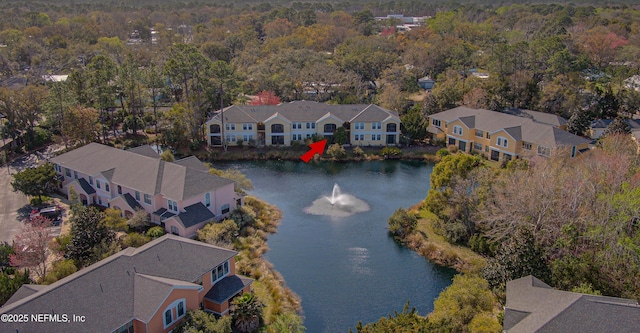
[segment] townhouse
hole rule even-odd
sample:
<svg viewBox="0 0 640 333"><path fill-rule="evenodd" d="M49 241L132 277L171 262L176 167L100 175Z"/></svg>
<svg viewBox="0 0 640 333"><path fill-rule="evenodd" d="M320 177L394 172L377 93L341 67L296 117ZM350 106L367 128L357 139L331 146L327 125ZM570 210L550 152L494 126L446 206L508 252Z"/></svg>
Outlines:
<svg viewBox="0 0 640 333"><path fill-rule="evenodd" d="M400 132L400 120L397 113L372 104L344 105L333 105L309 101L296 101L277 105L262 105L258 106L240 105L233 105L215 113L206 123L206 133L210 146L221 146L224 138L226 145L237 145L239 140L245 143L252 142L260 146L270 146L274 145L289 146L296 141L302 142L315 135L319 135L331 141L336 130L341 127L345 128L348 144L364 146L374 146L395 145L399 142Z"/></svg>
<svg viewBox="0 0 640 333"><path fill-rule="evenodd" d="M83 269L50 285L24 284L0 309L4 319L0 323L0 332L94 332L117 333L170 332L184 319L187 310L201 309L219 315L227 315L233 298L249 291L252 279L235 274L235 258L237 252L189 239L168 234L137 248L127 248L101 261Z"/></svg>
<svg viewBox="0 0 640 333"><path fill-rule="evenodd" d="M164 226L167 232L185 237L194 237L198 229L208 222L222 219L234 208L243 204L243 197L234 191L234 181L207 173L208 169L195 157L188 157L172 162L163 161L157 153L149 146L142 146L127 150L122 150L96 143L92 143L50 159L61 182L61 191L68 195L72 187L83 204L120 209L124 217L131 217L135 210L144 210L149 213L151 222Z"/></svg>
<svg viewBox="0 0 640 333"><path fill-rule="evenodd" d="M582 151L588 149L591 141L565 131L567 121L558 116L541 112L526 110L507 110L512 113L498 112L461 106L456 108L437 113L429 116L428 131L435 140L445 140L446 145L455 146L461 151L469 153L477 152L495 161L509 160L518 157L532 157L536 156L549 157L555 151L560 151L572 158Z"/></svg>

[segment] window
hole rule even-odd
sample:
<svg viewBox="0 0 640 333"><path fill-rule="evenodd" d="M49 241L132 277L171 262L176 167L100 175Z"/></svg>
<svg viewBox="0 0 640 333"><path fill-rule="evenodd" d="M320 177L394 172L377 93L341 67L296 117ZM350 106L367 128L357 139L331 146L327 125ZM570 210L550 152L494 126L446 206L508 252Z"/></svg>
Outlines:
<svg viewBox="0 0 640 333"><path fill-rule="evenodd" d="M327 133L332 133L336 131L337 125L335 124L325 124L324 127L324 132Z"/></svg>
<svg viewBox="0 0 640 333"><path fill-rule="evenodd" d="M486 133L486 139L490 139L491 138L489 133Z"/></svg>
<svg viewBox="0 0 640 333"><path fill-rule="evenodd" d="M577 148L576 146L572 146L571 153L571 158L574 158L575 157L577 152Z"/></svg>
<svg viewBox="0 0 640 333"><path fill-rule="evenodd" d="M172 211L177 212L178 210L177 202L169 199L167 200L168 204L168 210Z"/></svg>
<svg viewBox="0 0 640 333"><path fill-rule="evenodd" d="M386 132L396 132L397 130L397 125L394 123L390 123L392 124L387 124L386 128Z"/></svg>
<svg viewBox="0 0 640 333"><path fill-rule="evenodd" d="M225 130L231 131L235 131L236 128L234 123L228 123L226 124L225 125Z"/></svg>
<svg viewBox="0 0 640 333"><path fill-rule="evenodd" d="M316 128L316 124L313 122L307 122L306 125L306 129L314 129Z"/></svg>
<svg viewBox="0 0 640 333"><path fill-rule="evenodd" d="M482 151L483 147L483 145L479 143L474 143L473 148L475 150Z"/></svg>
<svg viewBox="0 0 640 333"><path fill-rule="evenodd" d="M219 133L221 132L221 128L220 125L216 124L212 124L211 126L210 124L210 133Z"/></svg>
<svg viewBox="0 0 640 333"><path fill-rule="evenodd" d="M538 146L538 153L539 155L547 157L550 156L550 149L546 147L542 146Z"/></svg>
<svg viewBox="0 0 640 333"><path fill-rule="evenodd" d="M58 164L54 164L54 170L59 173L61 173L61 170L59 165Z"/></svg>
<svg viewBox="0 0 640 333"><path fill-rule="evenodd" d="M253 135L243 135L243 140L244 142L248 142L249 140L253 140Z"/></svg>
<svg viewBox="0 0 640 333"><path fill-rule="evenodd" d="M365 123L361 122L357 122L359 123L355 123L354 129L357 130L364 130L365 128Z"/></svg>
<svg viewBox="0 0 640 333"><path fill-rule="evenodd" d="M300 122L295 122L293 123L292 124L292 128L295 129L302 129L302 123Z"/></svg>
<svg viewBox="0 0 640 333"><path fill-rule="evenodd" d="M311 138L312 136L312 134L306 134L306 138Z"/></svg>
<svg viewBox="0 0 640 333"><path fill-rule="evenodd" d="M179 229L175 226L171 226L171 228L170 229L172 234L180 236L179 235Z"/></svg>
<svg viewBox="0 0 640 333"><path fill-rule="evenodd" d="M150 195L145 193L144 196L144 203L149 205L153 202L151 202L151 197Z"/></svg>
<svg viewBox="0 0 640 333"><path fill-rule="evenodd" d="M135 192L135 199L138 201L140 201L140 192L136 191Z"/></svg>
<svg viewBox="0 0 640 333"><path fill-rule="evenodd" d="M272 138L272 145L283 145L284 143L284 136L282 135L273 135Z"/></svg>
<svg viewBox="0 0 640 333"><path fill-rule="evenodd" d="M229 204L225 204L221 206L221 213L224 214L228 213L230 210L230 206Z"/></svg>
<svg viewBox="0 0 640 333"><path fill-rule="evenodd" d="M522 142L522 148L525 150L529 150L529 152L532 148L532 144L527 142Z"/></svg>
<svg viewBox="0 0 640 333"><path fill-rule="evenodd" d="M460 126L457 125L453 127L453 133L457 135L463 135L463 128Z"/></svg>
<svg viewBox="0 0 640 333"><path fill-rule="evenodd" d="M205 205L206 207L210 207L211 203L211 196L209 192L205 193Z"/></svg>
<svg viewBox="0 0 640 333"><path fill-rule="evenodd" d="M225 138L227 142L236 142L236 136L234 135L226 135Z"/></svg>
<svg viewBox="0 0 640 333"><path fill-rule="evenodd" d="M292 141L301 141L302 139L302 134L292 134Z"/></svg>
<svg viewBox="0 0 640 333"><path fill-rule="evenodd" d="M228 261L227 261L212 270L212 284L213 284L221 279L229 273L229 265Z"/></svg>
<svg viewBox="0 0 640 333"><path fill-rule="evenodd" d="M476 128L475 132L475 136L481 138L485 137L484 136L484 132L480 130L477 130Z"/></svg>
<svg viewBox="0 0 640 333"><path fill-rule="evenodd" d="M364 134L356 134L354 135L355 141L364 141Z"/></svg>
<svg viewBox="0 0 640 333"><path fill-rule="evenodd" d="M78 179L78 175L77 171L74 171L74 178L77 179Z"/></svg>
<svg viewBox="0 0 640 333"><path fill-rule="evenodd" d="M99 180L96 180L96 186L99 190L101 188L101 184Z"/></svg>
<svg viewBox="0 0 640 333"><path fill-rule="evenodd" d="M383 140L382 139L381 134L373 134L372 136L372 140L379 141Z"/></svg>
<svg viewBox="0 0 640 333"><path fill-rule="evenodd" d="M249 131L253 130L253 124L249 123L243 123L243 130L245 131Z"/></svg>
<svg viewBox="0 0 640 333"><path fill-rule="evenodd" d="M65 173L67 177L71 177L71 170L67 168L65 169Z"/></svg>
<svg viewBox="0 0 640 333"><path fill-rule="evenodd" d="M272 124L271 127L271 132L274 133L284 133L284 125L282 124Z"/></svg>
<svg viewBox="0 0 640 333"><path fill-rule="evenodd" d="M106 192L110 192L110 187L108 183L105 183L105 190Z"/></svg>
<svg viewBox="0 0 640 333"><path fill-rule="evenodd" d="M382 128L382 124L379 122L373 122L372 125L372 130L380 130Z"/></svg>
<svg viewBox="0 0 640 333"><path fill-rule="evenodd" d="M122 194L122 189L120 185L117 185L117 190L118 194Z"/></svg>
<svg viewBox="0 0 640 333"><path fill-rule="evenodd" d="M168 306L167 307L164 312L164 328L166 328L180 319L185 316L186 310L186 303L184 297L183 299L179 299L175 301ZM175 311L175 316L173 315Z"/></svg>
<svg viewBox="0 0 640 333"><path fill-rule="evenodd" d="M93 177L91 176L89 176L89 184L92 185L93 185Z"/></svg>
<svg viewBox="0 0 640 333"><path fill-rule="evenodd" d="M508 148L508 139L507 139L503 137L498 137L497 140L497 145L503 147Z"/></svg>
<svg viewBox="0 0 640 333"><path fill-rule="evenodd" d="M433 125L437 127L441 127L441 120L436 119L432 119L432 125Z"/></svg>

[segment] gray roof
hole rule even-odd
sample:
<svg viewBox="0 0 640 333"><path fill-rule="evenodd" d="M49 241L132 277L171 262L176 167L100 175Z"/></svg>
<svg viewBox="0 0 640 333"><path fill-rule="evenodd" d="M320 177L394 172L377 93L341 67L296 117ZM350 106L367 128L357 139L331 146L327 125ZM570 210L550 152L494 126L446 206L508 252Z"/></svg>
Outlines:
<svg viewBox="0 0 640 333"><path fill-rule="evenodd" d="M127 149L126 151L135 153L141 155L154 158L159 159L161 158L159 154L152 148L148 145L144 145L140 146Z"/></svg>
<svg viewBox="0 0 640 333"><path fill-rule="evenodd" d="M209 170L205 165L204 163L200 161L197 157L193 156L190 156L174 161L175 165L176 164L195 169L199 171L206 172L210 171Z"/></svg>
<svg viewBox="0 0 640 333"><path fill-rule="evenodd" d="M197 203L184 208L185 212L180 213L174 217L184 228L188 228L198 224L212 220L216 216L200 202Z"/></svg>
<svg viewBox="0 0 640 333"><path fill-rule="evenodd" d="M530 275L507 283L507 300L505 308L504 329L510 333L525 333L580 332L584 333L609 332L637 332L640 325L640 307L637 302L633 300L602 296L598 296L555 290L538 279Z"/></svg>
<svg viewBox="0 0 640 333"><path fill-rule="evenodd" d="M139 209L144 210L144 209L135 199L131 194L127 193L126 193L122 195L123 198L132 209Z"/></svg>
<svg viewBox="0 0 640 333"><path fill-rule="evenodd" d="M228 276L223 279L215 284L205 296L205 298L214 302L220 304L229 299L239 292L244 288L252 283L254 281L252 279L238 275L233 276Z"/></svg>
<svg viewBox="0 0 640 333"><path fill-rule="evenodd" d="M254 123L265 122L276 114L292 122L315 122L322 118L329 113L336 117L345 121L353 122L357 121L366 122L381 122L390 117L400 120L399 119L398 113L372 104L345 104L337 105L308 101L294 101L289 103L284 103L277 105L261 105L257 106L243 105L234 105L223 109L224 121L232 123ZM218 111L211 120L216 119L220 119L220 112Z"/></svg>
<svg viewBox="0 0 640 333"><path fill-rule="evenodd" d="M562 130L553 125L536 121L530 117L526 117L482 109L475 109L462 106L428 116L432 119L437 119L447 123L459 119L467 126L493 134L499 131L504 130L515 139L532 143L551 148L558 148L562 146L568 146L585 144L591 141L581 137ZM469 118L474 117L473 121ZM539 111L535 114L541 114Z"/></svg>
<svg viewBox="0 0 640 333"><path fill-rule="evenodd" d="M0 308L0 313L66 313L86 316L87 320L82 323L49 323L45 325L31 322L18 324L0 323L0 331L5 332L59 332L64 331L87 332L111 332L134 318L145 321L157 310L161 302L172 288L200 288L194 282L212 269L235 256L237 252L192 240L168 234L161 237L139 248L127 248L108 258L81 270L34 293L24 293L25 297Z"/></svg>
<svg viewBox="0 0 640 333"><path fill-rule="evenodd" d="M41 290L46 287L46 285L24 284L7 300L4 305L8 305L18 300L22 299L35 293Z"/></svg>
<svg viewBox="0 0 640 333"><path fill-rule="evenodd" d="M88 194L92 194L96 193L95 189L83 178L78 178L77 181L84 192Z"/></svg>
<svg viewBox="0 0 640 333"><path fill-rule="evenodd" d="M137 153L139 151L149 151L145 149L122 150L96 143L89 144L53 158L50 161L63 167L78 171L82 173L94 176L101 174L111 182L145 193L154 195L160 193L172 200L179 201L233 183L231 180L210 174L199 167L193 169L194 159L181 163L166 162L156 157L152 157Z"/></svg>

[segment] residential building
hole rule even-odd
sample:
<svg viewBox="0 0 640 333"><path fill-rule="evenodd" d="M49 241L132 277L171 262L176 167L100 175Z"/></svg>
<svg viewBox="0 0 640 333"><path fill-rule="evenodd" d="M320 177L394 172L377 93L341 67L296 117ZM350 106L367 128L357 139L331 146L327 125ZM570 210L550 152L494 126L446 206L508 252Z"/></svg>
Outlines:
<svg viewBox="0 0 640 333"><path fill-rule="evenodd" d="M598 119L591 122L589 130L589 137L595 140L601 137L604 131L615 119ZM637 142L640 138L640 119L630 119L628 118L624 120L629 126L632 136Z"/></svg>
<svg viewBox="0 0 640 333"><path fill-rule="evenodd" d="M461 151L470 153L475 152L482 154L494 161L508 160L518 157L532 157L536 156L549 157L555 151L560 150L565 151L568 156L572 158L581 152L589 148L590 140L575 135L565 131L566 120L556 115L527 110L506 110L511 113L498 112L461 106L456 108L437 113L429 116L428 132L432 134L432 139L445 140L447 145L454 145Z"/></svg>
<svg viewBox="0 0 640 333"><path fill-rule="evenodd" d="M347 134L347 143L360 146L374 146L395 145L399 142L400 130L400 120L397 113L372 104L366 105L336 105L307 101L295 101L276 105L261 105L257 106L243 105L234 105L217 112L206 124L206 130L209 144L213 146L221 146L223 133L227 145L236 145L240 139L244 142L253 141L258 145L277 146L275 145L289 146L295 141L303 142L315 135L323 136L331 142L336 129L344 127Z"/></svg>
<svg viewBox="0 0 640 333"><path fill-rule="evenodd" d="M236 274L235 259L237 252L168 234L137 248L127 248L97 263L83 269L50 285L23 285L0 310L1 315L10 314L13 319L0 321L0 332L99 332L112 333L171 332L184 317L187 310L203 309L218 315L228 315L230 302L235 297L249 291L252 279Z"/></svg>
<svg viewBox="0 0 640 333"><path fill-rule="evenodd" d="M555 290L537 278L530 275L525 277L508 282L506 288L506 302L503 327L505 332L512 333L551 333L574 332L589 333L612 332L625 333L638 332L640 325L640 304L635 300L585 294Z"/></svg>
<svg viewBox="0 0 640 333"><path fill-rule="evenodd" d="M172 162L164 162L150 146L143 146L127 150L122 150L96 143L92 143L50 159L61 181L61 191L68 195L70 187L74 189L83 204L120 209L125 217L131 217L136 209L142 209L149 213L151 222L164 226L167 232L185 237L194 237L198 229L208 222L222 219L232 210L243 203L243 198L234 191L234 181L210 174L207 168L195 157L189 157Z"/></svg>

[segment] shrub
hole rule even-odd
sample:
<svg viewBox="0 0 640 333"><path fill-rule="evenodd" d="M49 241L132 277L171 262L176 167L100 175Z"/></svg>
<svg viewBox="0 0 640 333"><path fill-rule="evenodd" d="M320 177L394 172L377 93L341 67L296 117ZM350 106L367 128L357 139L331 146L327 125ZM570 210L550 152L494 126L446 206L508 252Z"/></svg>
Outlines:
<svg viewBox="0 0 640 333"><path fill-rule="evenodd" d="M402 154L402 150L400 148L394 147L384 147L381 151L381 155L383 155L385 159L391 159L398 158L403 155Z"/></svg>
<svg viewBox="0 0 640 333"><path fill-rule="evenodd" d="M361 157L365 155L365 154L364 150L360 147L358 146L353 149L353 155L357 157Z"/></svg>
<svg viewBox="0 0 640 333"><path fill-rule="evenodd" d="M69 259L65 259L54 262L51 270L47 274L44 278L42 282L44 284L50 284L55 282L59 280L76 272L77 268L73 260Z"/></svg>
<svg viewBox="0 0 640 333"><path fill-rule="evenodd" d="M244 144L244 141L242 139L238 139L236 142L237 147L238 147L242 148Z"/></svg>
<svg viewBox="0 0 640 333"><path fill-rule="evenodd" d="M151 241L151 237L139 233L133 232L126 235L124 239L124 242L123 242L126 247L139 247Z"/></svg>
<svg viewBox="0 0 640 333"><path fill-rule="evenodd" d="M447 150L452 154L457 152L458 151L458 147L454 145L449 145L448 147L447 145Z"/></svg>
<svg viewBox="0 0 640 333"><path fill-rule="evenodd" d="M415 214L413 214L402 208L398 208L388 220L388 229L391 234L397 239L401 240L405 237L412 233L417 225L417 218Z"/></svg>
<svg viewBox="0 0 640 333"><path fill-rule="evenodd" d="M327 154L332 157L338 159L344 158L346 155L346 150L340 145L336 143L337 144L332 144L327 150Z"/></svg>
<svg viewBox="0 0 640 333"><path fill-rule="evenodd" d="M445 148L441 148L436 152L436 156L440 157L441 158L445 156L450 155L450 151Z"/></svg>
<svg viewBox="0 0 640 333"><path fill-rule="evenodd" d="M162 236L166 233L164 228L160 226L155 226L151 228L146 232L146 235L152 239L154 239L158 238Z"/></svg>

